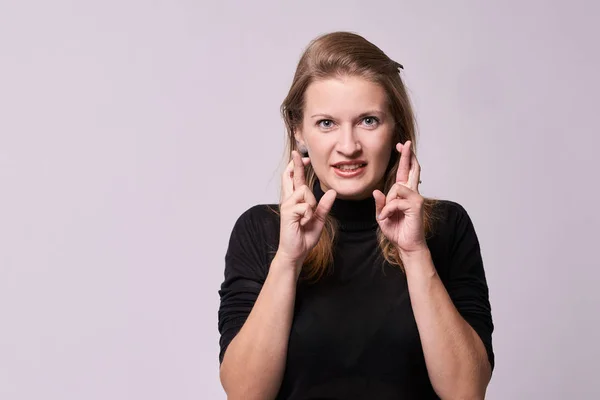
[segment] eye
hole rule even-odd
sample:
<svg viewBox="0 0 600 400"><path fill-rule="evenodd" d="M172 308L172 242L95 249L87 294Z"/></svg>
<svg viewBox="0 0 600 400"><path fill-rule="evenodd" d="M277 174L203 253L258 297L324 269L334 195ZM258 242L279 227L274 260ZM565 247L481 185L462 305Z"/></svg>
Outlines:
<svg viewBox="0 0 600 400"><path fill-rule="evenodd" d="M378 118L373 116L368 116L364 118L363 119L363 123L368 127L376 127L379 123L380 122Z"/></svg>
<svg viewBox="0 0 600 400"><path fill-rule="evenodd" d="M333 121L327 119L323 119L318 121L317 122L317 126L324 129L330 129L332 126L333 128Z"/></svg>

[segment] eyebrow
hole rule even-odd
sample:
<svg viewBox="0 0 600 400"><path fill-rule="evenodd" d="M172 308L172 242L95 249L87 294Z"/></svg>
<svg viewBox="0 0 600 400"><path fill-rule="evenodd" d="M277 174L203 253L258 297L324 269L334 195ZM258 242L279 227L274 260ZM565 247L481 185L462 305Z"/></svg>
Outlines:
<svg viewBox="0 0 600 400"><path fill-rule="evenodd" d="M359 115L358 118L363 118L367 116L376 115L384 116L384 112L383 112L379 110L369 110L371 111L364 112ZM318 117L323 117L329 119L334 119L331 115L327 114L315 114L311 116L311 118Z"/></svg>

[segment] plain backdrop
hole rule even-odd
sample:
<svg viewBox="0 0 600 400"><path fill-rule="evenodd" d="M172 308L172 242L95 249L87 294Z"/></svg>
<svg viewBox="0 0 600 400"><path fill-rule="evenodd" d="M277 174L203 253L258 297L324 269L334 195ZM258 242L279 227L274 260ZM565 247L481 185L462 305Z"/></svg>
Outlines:
<svg viewBox="0 0 600 400"><path fill-rule="evenodd" d="M600 65L598 46L600 5L592 1L303 1L212 2L172 0L0 1L0 398L4 400L225 399L218 377L217 291L223 278L224 256L231 228L241 213L256 203L277 202L285 133L279 111L303 48L317 35L336 30L356 31L382 48L390 57L406 66L403 75L414 103L419 127L418 154L422 168L422 194L460 202L472 216L481 242L493 309L496 368L488 393L488 399L600 399L597 362L600 357L600 263L597 256L600 227L598 174Z"/></svg>

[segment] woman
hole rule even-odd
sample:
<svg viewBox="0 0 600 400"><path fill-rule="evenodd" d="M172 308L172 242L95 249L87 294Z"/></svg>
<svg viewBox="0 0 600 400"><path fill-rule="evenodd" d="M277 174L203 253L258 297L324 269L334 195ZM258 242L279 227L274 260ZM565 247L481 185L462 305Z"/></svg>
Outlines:
<svg viewBox="0 0 600 400"><path fill-rule="evenodd" d="M402 66L389 58L380 49L357 34L336 32L313 39L299 62L289 94L281 106L290 142L290 161L282 177L282 191L279 205L256 205L242 214L233 228L227 252L219 313L221 381L229 399L483 399L495 363L491 340L493 328L487 286L478 240L472 223L465 209L453 201L426 199L419 194L420 166L414 154L415 129L411 106L399 73Z"/></svg>

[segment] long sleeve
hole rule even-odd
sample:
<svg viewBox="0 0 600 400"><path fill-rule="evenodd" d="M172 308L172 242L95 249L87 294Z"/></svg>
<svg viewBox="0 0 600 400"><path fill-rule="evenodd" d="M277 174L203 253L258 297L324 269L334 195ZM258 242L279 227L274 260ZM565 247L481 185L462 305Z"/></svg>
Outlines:
<svg viewBox="0 0 600 400"><path fill-rule="evenodd" d="M272 216L267 213L273 213L264 206L254 206L242 214L235 223L231 233L225 259L224 279L219 290L220 302L218 313L218 327L220 335L220 343L219 361L222 362L227 347L242 327L251 311L267 276L269 263L269 251L273 248L272 237Z"/></svg>
<svg viewBox="0 0 600 400"><path fill-rule="evenodd" d="M489 298L489 292L478 238L472 221L466 210L459 203L451 203L452 209L450 216L453 231L449 245L450 260L444 284L455 306L464 319L472 326L481 339L486 349L490 365L494 369L495 359L492 343L492 333L494 329Z"/></svg>

